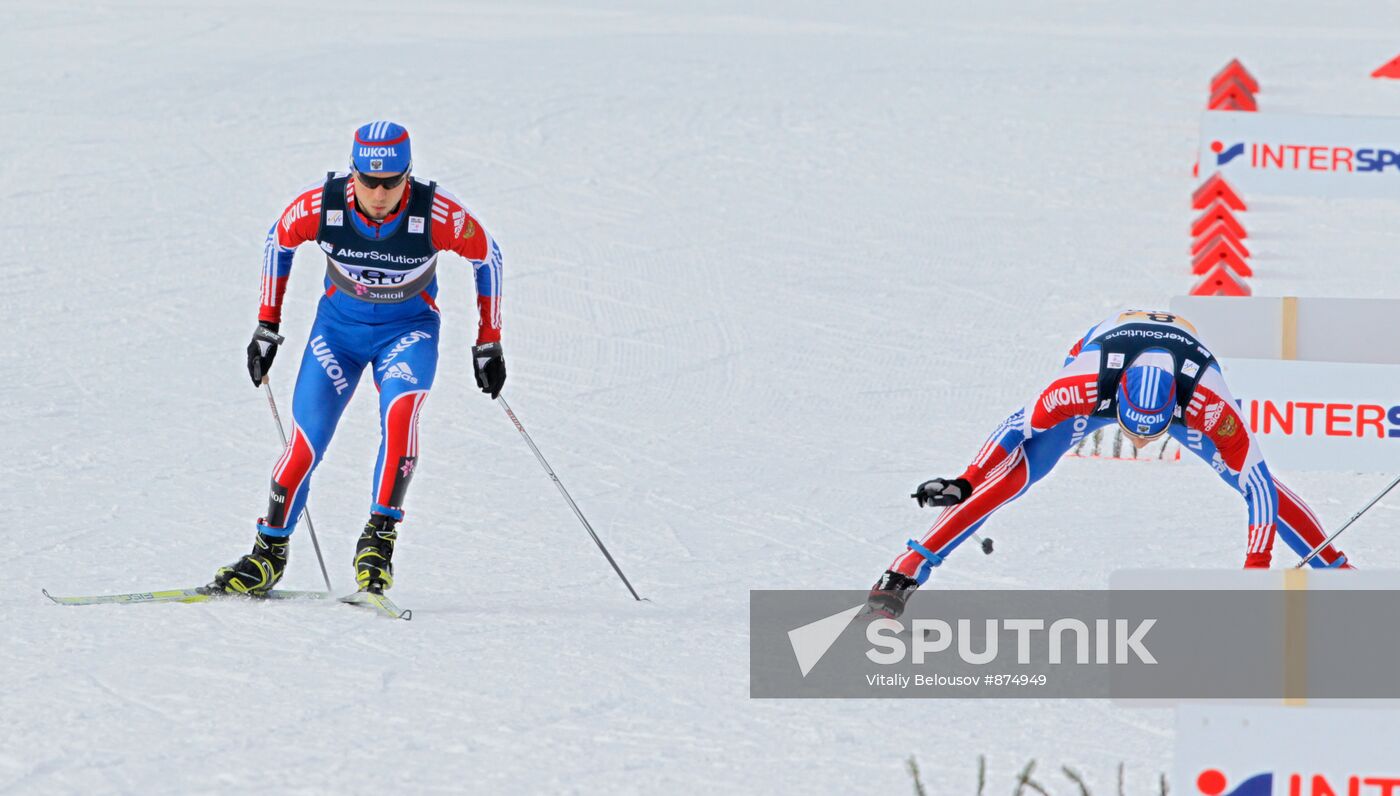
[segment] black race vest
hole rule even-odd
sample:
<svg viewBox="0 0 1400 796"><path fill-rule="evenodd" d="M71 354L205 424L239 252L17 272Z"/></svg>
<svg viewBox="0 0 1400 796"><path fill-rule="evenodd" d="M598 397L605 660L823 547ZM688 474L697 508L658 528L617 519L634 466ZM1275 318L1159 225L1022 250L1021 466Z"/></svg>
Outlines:
<svg viewBox="0 0 1400 796"><path fill-rule="evenodd" d="M1162 324L1143 323L1123 325L1091 340L1101 348L1101 359L1097 382L1100 401L1093 416L1115 418L1117 411L1117 388L1124 370L1137 355L1150 348L1167 350L1173 358L1177 405L1173 417L1178 420L1182 418L1200 380L1215 358L1194 336L1179 327Z"/></svg>
<svg viewBox="0 0 1400 796"><path fill-rule="evenodd" d="M339 291L369 303L399 303L416 297L429 286L435 275L437 253L431 242L432 205L436 184L413 180L409 201L394 232L382 239L371 238L357 231L350 217L355 209L346 207L345 192L348 176L338 177L332 172L328 176L323 188L320 224L317 241L327 256L327 277Z"/></svg>

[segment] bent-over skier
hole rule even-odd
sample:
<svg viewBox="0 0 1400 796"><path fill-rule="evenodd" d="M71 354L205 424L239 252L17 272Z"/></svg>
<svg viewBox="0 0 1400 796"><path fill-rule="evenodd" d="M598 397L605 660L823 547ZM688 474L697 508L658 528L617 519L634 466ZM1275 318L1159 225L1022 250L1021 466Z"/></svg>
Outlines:
<svg viewBox="0 0 1400 796"><path fill-rule="evenodd" d="M1063 454L1089 434L1115 422L1138 449L1167 433L1210 465L1245 499L1248 511L1245 568L1269 568L1276 531L1295 552L1304 555L1327 540L1319 521L1305 503L1271 474L1257 443L1251 436L1224 381L1219 364L1187 321L1169 312L1129 310L1094 326L1072 346L1061 370L1031 403L1015 411L996 429L961 476L952 479L934 478L919 485L913 496L921 506L945 507L923 538L907 540L906 549L879 579L869 595L868 613L897 618L911 594L960 543L977 531L994 511L1018 497L1052 470ZM1329 545L1310 563L1315 567L1350 567L1344 554Z"/></svg>

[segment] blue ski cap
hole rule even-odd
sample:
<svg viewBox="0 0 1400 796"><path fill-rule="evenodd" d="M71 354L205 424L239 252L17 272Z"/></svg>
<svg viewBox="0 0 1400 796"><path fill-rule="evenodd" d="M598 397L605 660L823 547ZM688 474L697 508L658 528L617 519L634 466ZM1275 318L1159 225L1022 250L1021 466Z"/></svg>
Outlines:
<svg viewBox="0 0 1400 796"><path fill-rule="evenodd" d="M363 173L378 172L397 173L410 171L412 162L409 136L405 127L391 121L375 121L362 126L356 130L352 150L351 165L354 170Z"/></svg>
<svg viewBox="0 0 1400 796"><path fill-rule="evenodd" d="M1175 361L1165 349L1148 349L1137 356L1123 373L1117 389L1117 420L1124 430L1136 436L1151 439L1166 432L1171 423L1176 405Z"/></svg>

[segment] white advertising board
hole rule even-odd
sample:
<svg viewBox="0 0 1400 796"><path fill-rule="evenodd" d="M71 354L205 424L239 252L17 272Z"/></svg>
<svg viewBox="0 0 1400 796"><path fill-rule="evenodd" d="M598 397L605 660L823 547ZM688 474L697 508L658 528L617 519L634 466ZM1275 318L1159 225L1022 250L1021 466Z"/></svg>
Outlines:
<svg viewBox="0 0 1400 796"><path fill-rule="evenodd" d="M1218 170L1248 203L1250 195L1271 194L1334 197L1400 198L1400 118L1380 117L1300 115L1229 111L1208 111L1203 114L1198 154L1202 179Z"/></svg>
<svg viewBox="0 0 1400 796"><path fill-rule="evenodd" d="M1170 302L1170 310L1189 321L1198 331L1201 339L1213 353L1222 358L1292 359L1303 360L1400 365L1400 301L1393 299L1370 299L1301 297L1292 299L1294 311L1292 330L1286 328L1285 297L1266 297L1176 296ZM1293 345L1290 357L1285 356L1285 340L1291 335Z"/></svg>
<svg viewBox="0 0 1400 796"><path fill-rule="evenodd" d="M1176 748L1172 793L1187 796L1400 796L1400 712L1394 709L1183 705L1177 709Z"/></svg>
<svg viewBox="0 0 1400 796"><path fill-rule="evenodd" d="M1186 320L1197 330L1199 339L1220 359L1239 358L1276 359L1283 357L1283 322L1281 298L1232 297L1218 296L1174 296L1169 304L1171 312Z"/></svg>
<svg viewBox="0 0 1400 796"><path fill-rule="evenodd" d="M1221 360L1224 375L1251 433L1255 435L1269 464L1275 468L1367 472L1400 472L1400 366L1236 358Z"/></svg>

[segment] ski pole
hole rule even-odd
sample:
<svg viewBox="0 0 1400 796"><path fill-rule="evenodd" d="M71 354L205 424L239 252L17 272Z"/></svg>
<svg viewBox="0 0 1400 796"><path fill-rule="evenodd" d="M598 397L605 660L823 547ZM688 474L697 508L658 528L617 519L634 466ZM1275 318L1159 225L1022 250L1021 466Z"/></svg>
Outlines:
<svg viewBox="0 0 1400 796"><path fill-rule="evenodd" d="M327 592L331 592L332 588L319 544L309 512L309 508L303 507L302 516L306 522L326 587ZM267 400L278 429L284 448L289 442L267 376L263 376L262 385L265 389Z"/></svg>
<svg viewBox="0 0 1400 796"><path fill-rule="evenodd" d="M642 600L623 573L558 477L543 456L517 417L503 397L498 395L497 400L515 427L520 433L548 475L557 487L604 556L637 602Z"/></svg>
<svg viewBox="0 0 1400 796"><path fill-rule="evenodd" d="M1300 568L1304 566L1330 544L1365 513L1380 501L1386 495L1400 483L1400 475L1361 509L1352 516L1343 526L1324 541L1321 545L1314 549L1297 564L1294 568Z"/></svg>

